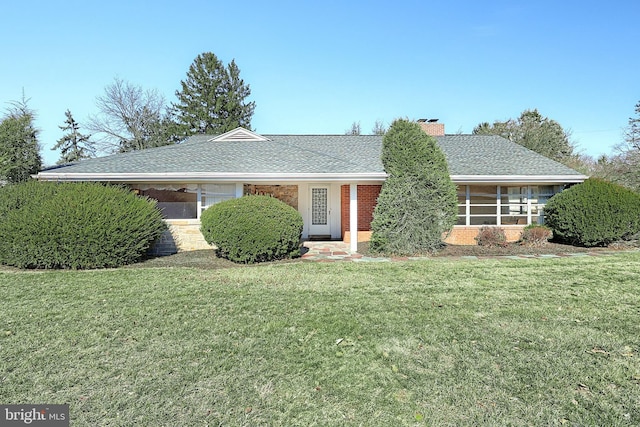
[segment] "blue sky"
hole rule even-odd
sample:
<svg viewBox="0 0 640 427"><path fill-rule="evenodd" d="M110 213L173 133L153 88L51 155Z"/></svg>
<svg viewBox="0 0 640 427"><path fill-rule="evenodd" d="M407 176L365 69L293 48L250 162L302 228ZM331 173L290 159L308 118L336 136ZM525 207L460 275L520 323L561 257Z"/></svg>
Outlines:
<svg viewBox="0 0 640 427"><path fill-rule="evenodd" d="M0 109L21 98L23 90L36 113L45 164L54 164L60 154L50 149L61 136L65 110L69 108L81 127L89 115L97 113L95 99L116 76L146 89L158 89L170 103L197 54L213 51L225 64L235 59L257 105L252 123L258 133L343 133L358 120L364 133L370 132L376 119L389 124L394 118L439 118L448 133L470 133L477 123L518 117L523 110L535 108L570 131L579 151L594 156L611 153L640 98L638 41L640 37L640 4L637 0L585 1L382 1L180 1L38 1L24 0L3 5L0 33L3 49L0 70Z"/></svg>

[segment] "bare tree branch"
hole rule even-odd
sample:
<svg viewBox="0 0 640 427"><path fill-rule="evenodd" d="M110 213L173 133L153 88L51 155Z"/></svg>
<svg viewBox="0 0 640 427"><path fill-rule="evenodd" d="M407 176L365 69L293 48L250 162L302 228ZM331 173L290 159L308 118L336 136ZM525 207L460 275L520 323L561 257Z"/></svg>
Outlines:
<svg viewBox="0 0 640 427"><path fill-rule="evenodd" d="M98 136L96 142L98 147L103 151L111 152L135 150L169 144L169 138L165 131L163 122L166 118L166 105L164 97L156 90L144 90L139 86L134 85L116 77L113 83L106 86L104 95L96 97L96 104L100 113L89 117L88 129Z"/></svg>

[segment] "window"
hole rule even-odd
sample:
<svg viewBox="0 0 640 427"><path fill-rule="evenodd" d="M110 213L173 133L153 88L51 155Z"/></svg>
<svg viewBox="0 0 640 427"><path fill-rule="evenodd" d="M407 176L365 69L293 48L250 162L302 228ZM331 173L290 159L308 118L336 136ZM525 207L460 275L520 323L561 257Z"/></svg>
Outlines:
<svg viewBox="0 0 640 427"><path fill-rule="evenodd" d="M532 223L544 224L544 207L549 199L556 193L561 191L561 187L557 186L536 186L531 188L531 205Z"/></svg>
<svg viewBox="0 0 640 427"><path fill-rule="evenodd" d="M501 186L479 185L459 185L457 190L458 200L458 218L457 225L525 225L533 223L543 223L544 217L544 206L550 197L562 190L561 186L546 185L536 186Z"/></svg>
<svg viewBox="0 0 640 427"><path fill-rule="evenodd" d="M236 188L235 184L206 184L202 186L202 196L201 194L202 210L203 210L217 203L235 198L235 194Z"/></svg>
<svg viewBox="0 0 640 427"><path fill-rule="evenodd" d="M469 225L496 225L497 223L496 209L497 191L497 186L470 186L469 193L469 203L468 207L469 219Z"/></svg>
<svg viewBox="0 0 640 427"><path fill-rule="evenodd" d="M528 187L519 187L501 187L502 190L500 210L501 214L501 225L519 225L528 223Z"/></svg>
<svg viewBox="0 0 640 427"><path fill-rule="evenodd" d="M202 211L208 207L222 201L232 199L236 197L236 184L208 184L180 183L178 184L153 184L132 186L138 193L157 200L157 205L166 219L197 219ZM200 212L197 211L200 206Z"/></svg>
<svg viewBox="0 0 640 427"><path fill-rule="evenodd" d="M143 190L138 189L139 194L149 197L157 201L157 208L161 211L164 218L169 219L189 219L196 218L197 210L197 197L196 193L190 191L186 188L179 188L175 189L168 186L156 185L160 188L150 188Z"/></svg>

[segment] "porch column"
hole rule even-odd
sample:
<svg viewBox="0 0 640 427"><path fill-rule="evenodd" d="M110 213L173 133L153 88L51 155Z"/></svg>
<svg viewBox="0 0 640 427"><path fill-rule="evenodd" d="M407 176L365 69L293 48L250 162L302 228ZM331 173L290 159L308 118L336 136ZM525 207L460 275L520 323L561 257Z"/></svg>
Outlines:
<svg viewBox="0 0 640 427"><path fill-rule="evenodd" d="M202 185L198 183L197 188L197 202L197 206L196 219L200 219L201 214L202 210Z"/></svg>
<svg viewBox="0 0 640 427"><path fill-rule="evenodd" d="M357 188L357 184L350 184L350 223L349 227L350 231L350 250L353 252L357 252L358 244L358 211Z"/></svg>

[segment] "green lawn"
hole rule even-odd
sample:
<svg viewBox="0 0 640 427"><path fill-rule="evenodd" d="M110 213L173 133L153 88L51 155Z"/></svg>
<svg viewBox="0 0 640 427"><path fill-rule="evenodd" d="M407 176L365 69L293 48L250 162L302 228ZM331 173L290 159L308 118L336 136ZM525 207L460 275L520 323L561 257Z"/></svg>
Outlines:
<svg viewBox="0 0 640 427"><path fill-rule="evenodd" d="M216 270L148 267L98 271L0 272L0 403L70 403L72 426L200 426L273 425L280 426L525 425L640 426L640 252L608 256L553 259L460 261L437 260L385 263L320 263L298 262Z"/></svg>

